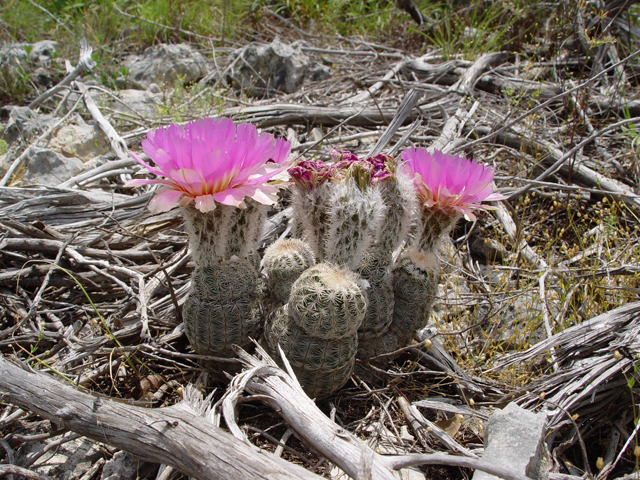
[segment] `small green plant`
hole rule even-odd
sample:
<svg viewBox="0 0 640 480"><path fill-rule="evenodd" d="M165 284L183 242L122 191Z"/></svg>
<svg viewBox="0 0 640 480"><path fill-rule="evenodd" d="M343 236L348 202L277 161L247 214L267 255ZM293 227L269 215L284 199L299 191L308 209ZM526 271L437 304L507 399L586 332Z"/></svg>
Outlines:
<svg viewBox="0 0 640 480"><path fill-rule="evenodd" d="M516 7L515 3L502 0L489 3L475 1L465 8L454 9L447 5L439 5L431 8L430 14L436 19L429 29L420 32L432 44L440 49L444 58L448 59L459 54L466 58L472 59L478 54L502 49L509 41L510 32L512 28L522 15L521 11Z"/></svg>
<svg viewBox="0 0 640 480"><path fill-rule="evenodd" d="M6 141L4 139L0 139L0 155L2 155L6 153L8 149L8 145Z"/></svg>

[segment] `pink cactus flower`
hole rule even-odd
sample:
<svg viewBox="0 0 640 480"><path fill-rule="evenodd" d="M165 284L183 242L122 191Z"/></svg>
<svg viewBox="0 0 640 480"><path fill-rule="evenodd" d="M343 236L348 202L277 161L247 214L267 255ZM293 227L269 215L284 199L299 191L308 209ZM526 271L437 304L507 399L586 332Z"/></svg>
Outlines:
<svg viewBox="0 0 640 480"><path fill-rule="evenodd" d="M504 199L503 195L493 192L492 182L494 174L493 168L475 161L436 151L432 154L421 148L412 147L403 151L401 157L405 162L402 168L408 175L414 179L414 186L424 207L437 209L453 216L461 213L468 220L475 220L474 210L487 210L493 208L479 203L483 201L494 201Z"/></svg>
<svg viewBox="0 0 640 480"><path fill-rule="evenodd" d="M149 209L153 212L169 211L177 202L183 207L195 201L195 208L203 212L214 210L217 203L244 208L244 198L248 197L262 204L273 204L277 199L276 194L278 190L274 177L286 169L285 164L291 149L290 143L266 133L259 134L255 126L247 123L235 125L232 120L225 118L206 118L181 126L175 124L149 132L142 144L143 151L152 159L156 166L152 167L132 152L132 157L150 172L166 178L158 179L133 179L127 185L159 184L163 186L150 202Z"/></svg>

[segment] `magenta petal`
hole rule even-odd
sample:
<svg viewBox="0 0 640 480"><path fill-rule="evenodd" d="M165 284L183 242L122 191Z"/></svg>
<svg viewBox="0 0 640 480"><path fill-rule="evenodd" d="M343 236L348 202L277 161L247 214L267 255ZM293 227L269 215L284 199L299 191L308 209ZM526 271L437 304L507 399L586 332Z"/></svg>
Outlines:
<svg viewBox="0 0 640 480"><path fill-rule="evenodd" d="M172 209L176 204L180 198L184 193L180 191L169 189L160 189L157 193L152 199L149 204L149 209L154 213L158 213L168 211Z"/></svg>
<svg viewBox="0 0 640 480"><path fill-rule="evenodd" d="M197 205L203 212L215 208L215 202L238 206L244 205L243 200L245 196L254 196L257 202L272 203L277 187L273 184L281 180L274 178L283 172L292 146L286 140L278 139L267 133L259 133L255 126L247 123L237 125L228 118L204 118L182 126L174 124L148 132L147 137L142 143L142 149L154 163L155 167L148 165L133 153L132 157L151 172L167 179L135 180L132 185L160 183L172 188L175 193L158 194L158 200L153 200L153 208L161 210L167 208L168 199L178 199L180 204L187 204L197 197Z"/></svg>
<svg viewBox="0 0 640 480"><path fill-rule="evenodd" d="M130 156L144 167L150 172L160 176L164 175L165 174L161 171L157 169L152 167L142 160L139 156L132 152L129 152Z"/></svg>

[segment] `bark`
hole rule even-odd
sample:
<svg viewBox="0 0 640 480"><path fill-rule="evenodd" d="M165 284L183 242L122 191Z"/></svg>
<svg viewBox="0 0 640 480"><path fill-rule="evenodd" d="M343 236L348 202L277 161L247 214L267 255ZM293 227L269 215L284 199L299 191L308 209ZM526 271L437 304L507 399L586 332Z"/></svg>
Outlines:
<svg viewBox="0 0 640 480"><path fill-rule="evenodd" d="M188 475L201 480L226 478L249 479L320 479L317 475L246 443L242 442L199 416L182 404L170 407L154 409L143 408L84 393L45 374L25 371L5 358L0 358L0 389L5 401L17 405L96 441L109 444L134 454L148 461L167 464Z"/></svg>

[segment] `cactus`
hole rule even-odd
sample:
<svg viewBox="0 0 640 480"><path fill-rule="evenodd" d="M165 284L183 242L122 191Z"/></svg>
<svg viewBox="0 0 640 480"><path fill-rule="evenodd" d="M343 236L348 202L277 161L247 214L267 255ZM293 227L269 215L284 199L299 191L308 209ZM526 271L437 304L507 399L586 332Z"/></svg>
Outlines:
<svg viewBox="0 0 640 480"><path fill-rule="evenodd" d="M354 270L357 268L366 250L379 231L379 227L384 211L384 206L379 189L374 187L362 190L355 179L349 178L343 182L335 185L328 200L329 208L329 225L325 241L325 260L341 265L345 265Z"/></svg>
<svg viewBox="0 0 640 480"><path fill-rule="evenodd" d="M248 260L235 257L231 260L221 262L217 265L196 268L192 277L192 286L183 306L183 313L186 335L195 351L201 354L223 357L234 357L233 344L246 348L250 345L250 338L257 338L261 332L261 309L257 293L257 275L254 267Z"/></svg>
<svg viewBox="0 0 640 480"><path fill-rule="evenodd" d="M380 233L377 240L365 254L358 268L358 272L370 285L367 291L369 302L366 316L358 332L359 342L358 357L365 359L383 352L385 345L395 344L388 337L387 332L393 319L394 298L391 271L394 253L407 238L417 206L416 198L411 179L402 171L398 169L394 159L387 156L379 155L370 160L373 163L382 161L386 170L394 173L377 182L386 209L386 213L379 228ZM387 339L378 339L382 336Z"/></svg>
<svg viewBox="0 0 640 480"><path fill-rule="evenodd" d="M400 339L400 345L406 345L418 329L426 325L434 302L436 298L439 275L439 263L435 254L422 252L416 249L407 249L402 255L393 271L393 288L395 301L393 319L389 332Z"/></svg>
<svg viewBox="0 0 640 480"><path fill-rule="evenodd" d="M310 246L302 240L298 239L282 239L269 246L265 251L261 264L262 273L266 278L266 286L270 298L278 304L283 305L288 301L292 285L304 271L315 264L315 256Z"/></svg>
<svg viewBox="0 0 640 480"><path fill-rule="evenodd" d="M350 376L354 365L357 348L357 337L355 333L363 320L366 309L366 296L359 284L357 275L344 268L325 263L321 263L309 268L294 282L288 303L272 312L265 327L265 340L268 350L279 361L278 344L282 348L298 379L308 395L314 398L321 398L329 395L346 383Z"/></svg>
<svg viewBox="0 0 640 480"><path fill-rule="evenodd" d="M195 351L201 354L223 357L234 356L233 345L249 348L251 338L258 338L261 328L261 310L257 269L255 264L257 240L264 215L264 207L249 199L245 209L222 205L212 211L204 213L189 206L183 209L189 235L192 254L196 267L192 275L191 288L183 307L183 316L187 337Z"/></svg>

